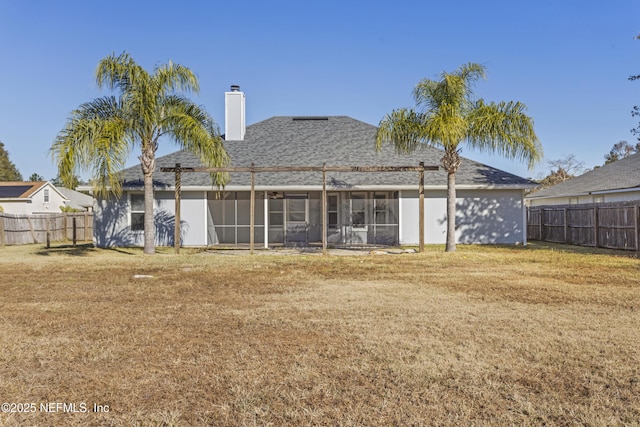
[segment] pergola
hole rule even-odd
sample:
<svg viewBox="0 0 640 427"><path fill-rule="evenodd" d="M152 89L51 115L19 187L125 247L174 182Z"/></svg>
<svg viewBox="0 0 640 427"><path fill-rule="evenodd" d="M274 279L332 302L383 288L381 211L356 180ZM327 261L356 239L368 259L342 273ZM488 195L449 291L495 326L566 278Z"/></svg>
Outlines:
<svg viewBox="0 0 640 427"><path fill-rule="evenodd" d="M424 171L438 171L439 166L425 166L423 161L417 166L285 166L278 166L258 167L253 164L248 167L219 167L215 168L197 167L181 167L181 163L176 163L174 167L162 167L160 172L175 172L175 226L174 245L176 253L179 253L181 232L180 225L181 179L181 174L194 172L211 173L222 173L247 172L251 174L250 201L250 253L254 253L255 246L254 242L255 210L255 174L263 172L279 173L302 172L322 172L322 253L327 254L327 205L326 172L418 172L419 178L418 188L419 198L419 252L423 252L424 248Z"/></svg>

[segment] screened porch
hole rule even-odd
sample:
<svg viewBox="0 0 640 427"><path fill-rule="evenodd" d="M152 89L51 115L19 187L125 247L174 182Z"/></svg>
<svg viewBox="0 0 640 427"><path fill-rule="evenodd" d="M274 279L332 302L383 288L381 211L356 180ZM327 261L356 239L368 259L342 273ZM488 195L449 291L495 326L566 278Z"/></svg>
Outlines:
<svg viewBox="0 0 640 427"><path fill-rule="evenodd" d="M398 192L370 191L335 191L327 193L326 213L327 233L327 244L334 246L392 246L398 244L399 238ZM322 192L299 192L257 191L254 212L254 244L265 247L286 246L313 246L322 244ZM208 192L207 227L209 245L241 246L250 244L251 222L251 208L250 191L239 192L228 191L219 193Z"/></svg>

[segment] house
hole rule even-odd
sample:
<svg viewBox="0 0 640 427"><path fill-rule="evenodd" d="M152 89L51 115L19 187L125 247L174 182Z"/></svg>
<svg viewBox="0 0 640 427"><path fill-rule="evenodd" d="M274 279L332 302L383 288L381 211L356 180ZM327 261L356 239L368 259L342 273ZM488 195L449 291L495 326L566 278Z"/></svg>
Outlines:
<svg viewBox="0 0 640 427"><path fill-rule="evenodd" d="M64 195L68 199L65 205L65 207L73 209L75 211L89 211L89 212L93 210L93 197L81 192L77 191L64 187L57 187L60 193Z"/></svg>
<svg viewBox="0 0 640 427"><path fill-rule="evenodd" d="M531 193L526 199L529 206L578 204L640 200L640 152L617 161L610 163L579 176L547 188Z"/></svg>
<svg viewBox="0 0 640 427"><path fill-rule="evenodd" d="M0 182L0 206L4 213L25 215L36 214L61 213L61 208L68 200L53 184L47 181L39 181L37 182Z"/></svg>
<svg viewBox="0 0 640 427"><path fill-rule="evenodd" d="M225 145L234 166L370 166L417 166L421 161L428 165L439 165L443 152L428 146L411 155L397 154L392 146L385 146L379 153L375 149L376 126L344 116L277 116L245 127L245 95L233 86L232 91L226 92ZM327 172L327 242L331 245L382 245L415 244L419 243L418 172L359 173L355 172ZM463 158L457 177L457 241L461 243L496 243L513 244L526 242L524 195L535 184L518 176ZM261 246L288 245L310 245L322 241L322 172L263 172L255 176L255 243ZM181 244L185 246L242 245L250 242L250 198L251 178L249 173L232 173L230 181L222 191L214 187L209 173L181 173ZM95 242L97 246L143 246L143 182L140 166L134 166L123 171L123 196L118 199L99 199L95 207ZM187 152L178 151L156 159L154 182L156 241L157 245L174 245L175 174L159 170L180 163L182 167L202 167L197 158ZM446 172L440 171L425 171L425 243L444 243L446 238Z"/></svg>

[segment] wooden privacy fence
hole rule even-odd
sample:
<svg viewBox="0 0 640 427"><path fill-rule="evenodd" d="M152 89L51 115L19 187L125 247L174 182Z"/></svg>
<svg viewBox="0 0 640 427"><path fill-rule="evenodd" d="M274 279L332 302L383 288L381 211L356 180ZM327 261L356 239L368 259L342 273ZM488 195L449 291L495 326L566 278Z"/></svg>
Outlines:
<svg viewBox="0 0 640 427"><path fill-rule="evenodd" d="M529 240L536 240L574 245L640 251L640 201L633 202L594 204L529 207L527 213L527 235Z"/></svg>
<svg viewBox="0 0 640 427"><path fill-rule="evenodd" d="M22 245L27 244L72 241L90 241L93 237L93 213L89 212L72 213L39 214L31 215L20 215L0 213L0 246L9 245Z"/></svg>

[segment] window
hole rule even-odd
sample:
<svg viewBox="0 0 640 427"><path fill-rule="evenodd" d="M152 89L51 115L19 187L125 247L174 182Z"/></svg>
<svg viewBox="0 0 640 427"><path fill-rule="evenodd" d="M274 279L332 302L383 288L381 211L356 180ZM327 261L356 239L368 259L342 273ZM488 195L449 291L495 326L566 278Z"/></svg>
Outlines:
<svg viewBox="0 0 640 427"><path fill-rule="evenodd" d="M283 215L284 209L283 199L271 199L269 205L270 203L269 210L269 227L282 227L284 223L283 219Z"/></svg>
<svg viewBox="0 0 640 427"><path fill-rule="evenodd" d="M306 200L303 198L287 198L287 222L306 222Z"/></svg>
<svg viewBox="0 0 640 427"><path fill-rule="evenodd" d="M366 200L364 194L357 194L353 193L351 197L351 211L352 227L364 227L366 223Z"/></svg>
<svg viewBox="0 0 640 427"><path fill-rule="evenodd" d="M144 194L130 194L130 206L131 210L130 225L132 231L144 231Z"/></svg>
<svg viewBox="0 0 640 427"><path fill-rule="evenodd" d="M329 228L338 228L338 195L328 195L327 199L327 210L328 216L327 220Z"/></svg>
<svg viewBox="0 0 640 427"><path fill-rule="evenodd" d="M44 189L44 203L49 203L50 201L50 196L49 189Z"/></svg>
<svg viewBox="0 0 640 427"><path fill-rule="evenodd" d="M389 212L387 201L387 193L374 193L374 199L375 221L376 224L388 224L388 210Z"/></svg>

